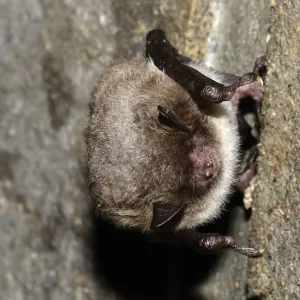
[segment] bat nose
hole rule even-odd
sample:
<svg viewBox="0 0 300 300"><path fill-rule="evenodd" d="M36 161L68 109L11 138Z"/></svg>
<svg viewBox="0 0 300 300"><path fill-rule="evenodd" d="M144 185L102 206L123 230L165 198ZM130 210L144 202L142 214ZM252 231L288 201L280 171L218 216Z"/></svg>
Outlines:
<svg viewBox="0 0 300 300"><path fill-rule="evenodd" d="M206 182L210 180L216 176L218 172L218 167L216 154L215 156L212 150L213 149L210 149L202 148L198 149L197 148L192 150L189 154L190 161L191 165L190 172L190 178L193 183L199 182Z"/></svg>
<svg viewBox="0 0 300 300"><path fill-rule="evenodd" d="M208 179L212 178L214 174L214 170L213 166L214 168L213 160L211 159L207 159L203 169L204 169L204 172L203 173L205 178Z"/></svg>
<svg viewBox="0 0 300 300"><path fill-rule="evenodd" d="M212 159L208 159L206 162L206 167L208 168L213 166L213 162Z"/></svg>
<svg viewBox="0 0 300 300"><path fill-rule="evenodd" d="M204 172L204 177L207 179L209 179L213 177L213 169L211 168L207 168Z"/></svg>

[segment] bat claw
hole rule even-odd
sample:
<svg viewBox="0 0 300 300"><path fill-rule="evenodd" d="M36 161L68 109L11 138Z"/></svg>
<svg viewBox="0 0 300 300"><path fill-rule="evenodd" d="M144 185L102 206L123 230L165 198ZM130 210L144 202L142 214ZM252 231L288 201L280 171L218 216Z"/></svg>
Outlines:
<svg viewBox="0 0 300 300"><path fill-rule="evenodd" d="M262 86L264 86L264 84L262 78L258 75L255 81L256 81L260 83L261 83Z"/></svg>
<svg viewBox="0 0 300 300"><path fill-rule="evenodd" d="M260 249L251 248L241 247L234 245L230 247L232 250L237 252L248 257L253 258L257 258L262 257L263 253L264 253L264 249L260 248Z"/></svg>

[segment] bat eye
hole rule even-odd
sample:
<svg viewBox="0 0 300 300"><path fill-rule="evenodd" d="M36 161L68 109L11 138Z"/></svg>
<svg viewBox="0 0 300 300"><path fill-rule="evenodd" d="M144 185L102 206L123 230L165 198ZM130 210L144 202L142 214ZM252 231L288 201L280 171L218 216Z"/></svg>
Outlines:
<svg viewBox="0 0 300 300"><path fill-rule="evenodd" d="M173 119L170 112L171 111L167 109L160 106L158 106L159 116L158 114L158 119L161 124L171 128L176 128L176 125L174 121L174 117Z"/></svg>
<svg viewBox="0 0 300 300"><path fill-rule="evenodd" d="M176 113L172 110L161 106L159 106L157 107L159 112L158 119L161 124L171 128L175 129L179 131L183 131L191 135L191 132L189 128L185 125L183 123L179 118Z"/></svg>

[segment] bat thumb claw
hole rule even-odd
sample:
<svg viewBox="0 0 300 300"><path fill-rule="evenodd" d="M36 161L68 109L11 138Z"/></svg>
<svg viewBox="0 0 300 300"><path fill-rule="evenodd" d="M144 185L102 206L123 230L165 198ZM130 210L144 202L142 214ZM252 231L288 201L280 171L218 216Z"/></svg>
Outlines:
<svg viewBox="0 0 300 300"><path fill-rule="evenodd" d="M258 75L256 79L257 82L258 80L259 84L260 82L263 87L264 85L262 78Z"/></svg>
<svg viewBox="0 0 300 300"><path fill-rule="evenodd" d="M231 247L231 249L241 254L251 258L257 258L262 257L263 253L264 253L264 249L257 249L253 248L239 247L235 245Z"/></svg>

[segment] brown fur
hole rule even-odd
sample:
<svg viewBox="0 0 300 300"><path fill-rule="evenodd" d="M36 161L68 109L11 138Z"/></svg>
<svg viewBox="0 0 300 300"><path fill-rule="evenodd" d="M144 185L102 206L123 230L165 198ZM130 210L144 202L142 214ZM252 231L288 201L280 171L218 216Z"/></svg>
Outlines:
<svg viewBox="0 0 300 300"><path fill-rule="evenodd" d="M176 228L186 228L205 223L217 216L226 200L234 175L237 158L238 141L235 117L232 113L230 102L218 105L208 103L198 108L184 89L155 67L152 62L141 58L135 58L112 67L105 73L100 81L94 88L90 105L91 112L89 124L85 132L87 148L89 189L97 207L97 212L120 226L132 227L148 231L152 218L152 207L155 201L176 204L186 203L183 218ZM185 141L190 138L187 133L174 130L161 124L158 120L158 105L174 110L180 118L193 132L193 141L205 157L214 153L217 169L215 176L205 183L193 183L190 179L191 162L186 152ZM229 147L224 145L228 139ZM224 167L230 170L225 172Z"/></svg>

